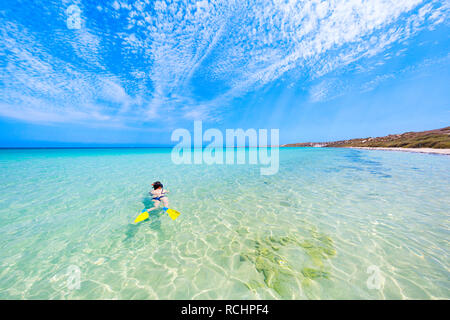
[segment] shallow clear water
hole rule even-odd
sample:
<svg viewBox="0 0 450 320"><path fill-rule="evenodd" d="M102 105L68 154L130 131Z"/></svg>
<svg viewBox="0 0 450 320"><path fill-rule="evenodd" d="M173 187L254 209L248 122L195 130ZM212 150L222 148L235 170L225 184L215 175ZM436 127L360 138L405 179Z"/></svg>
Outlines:
<svg viewBox="0 0 450 320"><path fill-rule="evenodd" d="M287 148L280 150L280 171L274 176L261 176L258 165L176 165L171 162L170 149L132 149L0 150L0 299L252 299L355 299L450 298L449 247L450 187L450 157L412 153L318 148ZM161 180L170 192L170 206L182 213L175 222L161 212L154 213L149 220L134 226L132 222L142 209L152 205L147 193L153 180ZM81 281L79 288L73 286L73 265L80 271Z"/></svg>

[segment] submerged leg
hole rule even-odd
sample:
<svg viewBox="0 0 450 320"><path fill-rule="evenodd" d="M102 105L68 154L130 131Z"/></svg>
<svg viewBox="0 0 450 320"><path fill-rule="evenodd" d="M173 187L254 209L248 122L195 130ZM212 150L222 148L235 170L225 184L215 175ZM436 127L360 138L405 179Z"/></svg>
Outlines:
<svg viewBox="0 0 450 320"><path fill-rule="evenodd" d="M153 207L149 209L146 210L149 212L155 210L159 207L160 201L158 200L152 200L154 204L154 207Z"/></svg>
<svg viewBox="0 0 450 320"><path fill-rule="evenodd" d="M168 208L169 204L168 198L166 197L165 197L161 198L161 199L163 203L163 206Z"/></svg>

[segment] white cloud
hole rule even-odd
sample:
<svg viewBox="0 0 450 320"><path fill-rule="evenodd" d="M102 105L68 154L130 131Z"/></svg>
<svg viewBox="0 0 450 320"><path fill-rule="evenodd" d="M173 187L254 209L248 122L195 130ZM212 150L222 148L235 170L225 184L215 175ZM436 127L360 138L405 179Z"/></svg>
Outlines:
<svg viewBox="0 0 450 320"><path fill-rule="evenodd" d="M375 78L368 82L363 84L361 88L361 92L367 92L373 90L381 84L381 83L386 81L387 80L396 78L394 74L385 74L383 75L379 75L375 77Z"/></svg>
<svg viewBox="0 0 450 320"><path fill-rule="evenodd" d="M336 78L329 78L331 79L322 80L318 84L312 85L309 91L310 97L310 102L322 102L331 100L340 96L344 95L348 89L346 83Z"/></svg>
<svg viewBox="0 0 450 320"><path fill-rule="evenodd" d="M0 52L0 56L8 56L8 61L0 76L0 81L3 85L0 89L0 115L31 122L81 122L85 123L107 120L110 125L115 126L119 125L125 119L112 116L113 114L128 111L129 107L137 101L129 96L118 80L114 76L103 73L84 72L73 65L52 55L24 28L6 21L2 26L2 42L4 46ZM116 111L111 112L111 106L96 102L99 98L117 105ZM138 113L126 115L126 116L138 118ZM140 112L137 104L135 112Z"/></svg>
<svg viewBox="0 0 450 320"><path fill-rule="evenodd" d="M306 72L312 80L360 59L378 54L394 43L411 37L423 28L427 19L443 6L436 1L425 3L420 0L389 0L281 1L189 1L185 4L160 1L154 3L155 16L142 33L147 38L151 38L150 55L152 62L151 78L155 86L156 103L162 101L170 105L170 95L176 91L187 99L191 98L190 81L195 74L214 81L223 81L228 91L219 93L210 101L195 101L198 105L207 106L212 110L217 103L226 103L227 100L276 80L289 71L297 70L300 74ZM208 64L202 65L204 60L214 50L214 54ZM144 11L132 14L135 19L146 16ZM418 8L418 13L412 12Z"/></svg>
<svg viewBox="0 0 450 320"><path fill-rule="evenodd" d="M216 119L230 100L285 77L309 82L312 101L322 101L333 96L342 83L322 80L320 78L357 61L383 53L393 44L407 41L420 31L445 22L449 14L449 1L401 0L311 0L305 1L283 0L210 0L177 2L169 0L145 1L115 1L103 6L101 14L119 19L111 19L114 26L97 26L95 21L89 21L83 29L55 36L57 44L65 48L70 45L77 59L65 59L53 47L47 48L45 39L23 26L1 19L2 55L8 55L8 63L2 71L1 105L0 114L32 121L43 120L48 113L48 121L106 121L110 123L138 120L155 120L161 116L171 120L200 117L204 119ZM209 84L216 86L206 95L198 94L196 86L200 80L207 91ZM107 60L108 53L120 51L122 56ZM377 66L354 66L364 72ZM108 34L112 28L116 34ZM56 12L65 12L56 7ZM375 84L382 79L373 79ZM61 13L60 22L65 18ZM122 41L117 44L116 37Z"/></svg>

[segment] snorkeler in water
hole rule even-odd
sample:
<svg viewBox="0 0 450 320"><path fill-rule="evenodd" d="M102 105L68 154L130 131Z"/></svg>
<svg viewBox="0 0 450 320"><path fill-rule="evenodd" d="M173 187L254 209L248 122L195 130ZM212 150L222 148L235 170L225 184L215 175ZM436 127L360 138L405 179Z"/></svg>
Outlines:
<svg viewBox="0 0 450 320"><path fill-rule="evenodd" d="M160 206L161 203L163 203L163 207L168 208L169 204L169 203L167 195L166 195L169 191L164 189L162 183L159 181L157 181L152 184L154 190L153 190L149 192L152 196L152 200L154 204L154 207L146 210L149 212L156 209Z"/></svg>

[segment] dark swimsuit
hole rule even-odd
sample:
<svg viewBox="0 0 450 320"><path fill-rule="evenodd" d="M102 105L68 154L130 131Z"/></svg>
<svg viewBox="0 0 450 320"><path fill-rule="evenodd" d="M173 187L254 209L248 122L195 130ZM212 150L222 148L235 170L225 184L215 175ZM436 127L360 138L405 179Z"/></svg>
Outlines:
<svg viewBox="0 0 450 320"><path fill-rule="evenodd" d="M158 197L153 197L152 200L155 200L160 201L161 198L165 197L165 192L162 192L162 195Z"/></svg>

